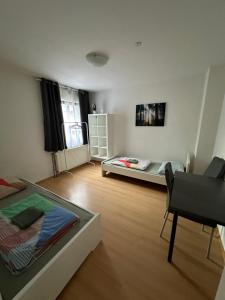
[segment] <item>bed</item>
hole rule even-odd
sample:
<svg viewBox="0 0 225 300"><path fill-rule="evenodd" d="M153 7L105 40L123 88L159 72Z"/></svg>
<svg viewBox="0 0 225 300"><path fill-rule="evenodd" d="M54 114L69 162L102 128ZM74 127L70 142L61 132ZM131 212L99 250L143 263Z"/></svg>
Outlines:
<svg viewBox="0 0 225 300"><path fill-rule="evenodd" d="M162 162L155 162L147 160L141 160L139 161L143 161L139 169L127 167L126 165L127 157L126 157L122 155L116 155L106 160L102 161L101 166L102 171L102 175L103 177L110 173L113 173L130 177L150 182L162 185L166 185L165 175L163 174L159 174L159 169L162 168ZM189 172L190 168L190 154L188 153L188 155L187 153L186 163L181 165L183 165L183 171ZM132 163L132 161L136 158L130 158ZM118 163L118 161L122 162L122 164ZM164 164L165 166L165 161Z"/></svg>
<svg viewBox="0 0 225 300"><path fill-rule="evenodd" d="M79 221L73 226L55 243L22 272L18 275L12 274L6 266L5 262L1 257L0 262L0 299L3 300L52 300L56 298L74 274L91 251L93 251L101 240L101 234L100 215L86 210L67 201L61 197L35 184L25 181L27 185L26 189L0 200L0 211L4 210L12 205L21 202L21 199L26 199L37 193L63 209L70 211L79 216Z"/></svg>

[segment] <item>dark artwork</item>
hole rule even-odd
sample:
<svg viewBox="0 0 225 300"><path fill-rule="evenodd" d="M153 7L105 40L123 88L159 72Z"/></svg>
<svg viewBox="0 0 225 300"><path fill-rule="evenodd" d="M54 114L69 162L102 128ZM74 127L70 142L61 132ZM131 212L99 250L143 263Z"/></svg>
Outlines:
<svg viewBox="0 0 225 300"><path fill-rule="evenodd" d="M136 126L164 126L165 114L166 103L151 103L153 104L148 104L136 105Z"/></svg>

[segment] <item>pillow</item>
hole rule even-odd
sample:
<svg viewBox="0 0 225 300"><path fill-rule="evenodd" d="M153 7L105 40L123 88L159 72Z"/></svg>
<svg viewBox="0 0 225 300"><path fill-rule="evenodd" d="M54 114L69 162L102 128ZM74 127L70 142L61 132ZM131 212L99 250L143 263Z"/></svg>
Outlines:
<svg viewBox="0 0 225 300"><path fill-rule="evenodd" d="M179 162L180 161L163 161L158 170L158 174L163 175L165 175L165 165L169 162L171 163L173 173L177 172L175 171L180 171L184 172L184 167L183 163Z"/></svg>
<svg viewBox="0 0 225 300"><path fill-rule="evenodd" d="M13 177L8 177L6 178L0 178L0 199L1 199L10 195L18 192L26 188L26 184L22 181L17 178Z"/></svg>
<svg viewBox="0 0 225 300"><path fill-rule="evenodd" d="M29 227L44 214L44 212L38 208L32 206L27 208L26 209L14 216L13 217L10 221L21 229L25 229Z"/></svg>

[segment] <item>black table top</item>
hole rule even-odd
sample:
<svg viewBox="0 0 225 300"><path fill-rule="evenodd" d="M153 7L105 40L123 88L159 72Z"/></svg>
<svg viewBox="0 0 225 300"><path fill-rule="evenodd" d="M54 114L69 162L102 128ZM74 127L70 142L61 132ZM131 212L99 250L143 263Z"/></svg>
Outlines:
<svg viewBox="0 0 225 300"><path fill-rule="evenodd" d="M199 218L204 223L216 222L216 224L225 225L225 181L221 179L217 179L211 178L201 175L197 175L189 173L180 172L176 172L175 175L172 197L170 202L169 209L181 215L186 216L191 216L194 218Z"/></svg>

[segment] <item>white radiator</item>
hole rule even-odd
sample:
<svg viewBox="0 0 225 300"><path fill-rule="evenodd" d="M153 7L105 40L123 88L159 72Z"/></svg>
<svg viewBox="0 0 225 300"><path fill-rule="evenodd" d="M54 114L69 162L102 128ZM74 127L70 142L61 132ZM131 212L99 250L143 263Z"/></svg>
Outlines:
<svg viewBox="0 0 225 300"><path fill-rule="evenodd" d="M86 145L82 145L82 146L75 148L70 149L66 149L65 152L67 164L67 168L70 169L74 168L85 163L89 161L88 148L88 146ZM56 163L57 171L60 172L66 170L66 166L65 161L64 151L58 151L56 154Z"/></svg>

